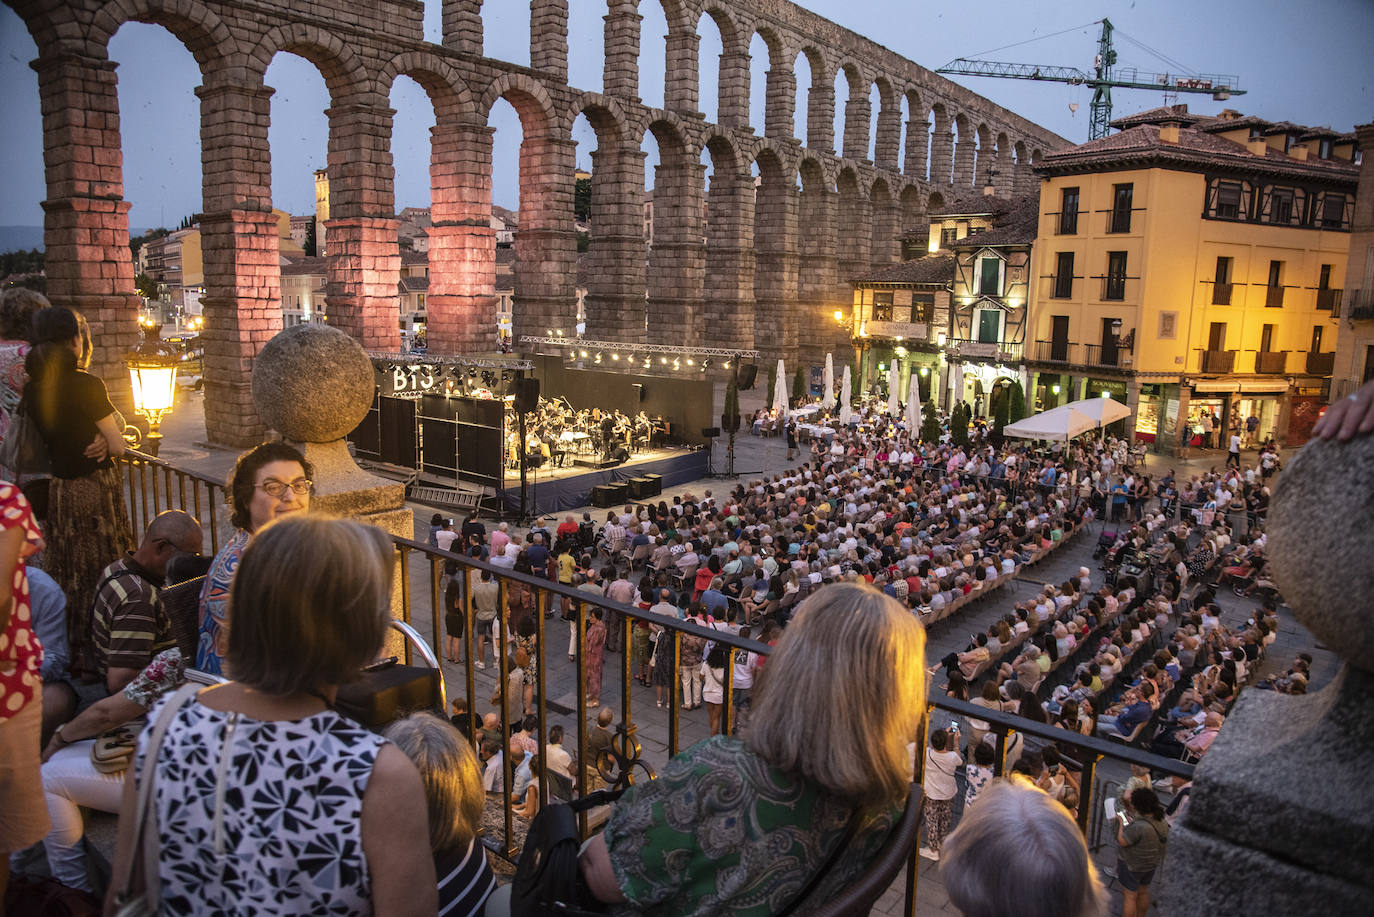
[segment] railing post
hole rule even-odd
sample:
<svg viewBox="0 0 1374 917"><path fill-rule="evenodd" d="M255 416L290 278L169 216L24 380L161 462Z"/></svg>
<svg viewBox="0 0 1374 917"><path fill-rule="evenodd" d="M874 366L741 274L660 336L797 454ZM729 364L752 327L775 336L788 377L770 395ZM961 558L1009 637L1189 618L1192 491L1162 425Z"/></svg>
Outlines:
<svg viewBox="0 0 1374 917"><path fill-rule="evenodd" d="M1090 819L1096 802L1093 791L1096 767L1101 756L1096 754L1088 754L1084 756L1082 772L1080 779L1079 803L1077 815L1077 821L1080 829L1086 836Z"/></svg>

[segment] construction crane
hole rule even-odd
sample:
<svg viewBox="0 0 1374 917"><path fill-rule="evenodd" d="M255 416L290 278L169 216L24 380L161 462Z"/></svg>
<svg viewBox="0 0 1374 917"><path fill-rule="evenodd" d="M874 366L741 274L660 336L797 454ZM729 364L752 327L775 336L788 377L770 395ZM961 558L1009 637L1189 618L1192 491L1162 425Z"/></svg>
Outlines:
<svg viewBox="0 0 1374 917"><path fill-rule="evenodd" d="M1092 75L1073 67L1010 63L957 58L935 72L942 74L997 77L1057 82L1093 87L1094 93L1090 107L1090 141L1107 136L1112 109L1111 88L1162 90L1168 93L1207 93L1217 100L1224 100L1233 95L1243 95L1246 91L1238 88L1239 77L1232 75L1195 73L1186 75L1141 72L1132 67L1113 71L1118 56L1113 47L1113 25L1104 18Z"/></svg>

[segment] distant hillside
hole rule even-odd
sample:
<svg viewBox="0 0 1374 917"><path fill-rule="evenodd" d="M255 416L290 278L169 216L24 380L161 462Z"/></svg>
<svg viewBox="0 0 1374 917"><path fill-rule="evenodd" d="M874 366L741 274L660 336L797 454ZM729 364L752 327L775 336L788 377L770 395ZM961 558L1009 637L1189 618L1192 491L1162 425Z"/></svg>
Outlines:
<svg viewBox="0 0 1374 917"><path fill-rule="evenodd" d="M42 226L0 226L0 253L43 248L44 243Z"/></svg>

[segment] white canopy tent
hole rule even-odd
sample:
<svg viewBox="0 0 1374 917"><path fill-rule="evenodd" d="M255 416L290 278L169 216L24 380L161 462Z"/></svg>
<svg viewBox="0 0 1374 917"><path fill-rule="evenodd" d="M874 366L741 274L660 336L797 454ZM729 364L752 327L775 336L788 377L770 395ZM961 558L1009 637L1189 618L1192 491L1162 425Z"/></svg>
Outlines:
<svg viewBox="0 0 1374 917"><path fill-rule="evenodd" d="M852 383L850 366L846 364L843 368L841 386L839 418L842 424L847 425L852 417L851 396L851 387Z"/></svg>
<svg viewBox="0 0 1374 917"><path fill-rule="evenodd" d="M785 421L789 413L789 402L785 369L783 359L778 359L773 396L773 408L779 421Z"/></svg>
<svg viewBox="0 0 1374 917"><path fill-rule="evenodd" d="M918 435L922 421L922 410L920 396L919 378L917 373L913 372L910 377L909 387L905 413L908 433L914 436Z"/></svg>
<svg viewBox="0 0 1374 917"><path fill-rule="evenodd" d="M828 411L835 407L833 358L831 353L826 353L823 380L823 391L821 403L822 409Z"/></svg>
<svg viewBox="0 0 1374 917"><path fill-rule="evenodd" d="M888 388L889 394L887 406L887 414L892 417L898 416L900 408L899 391L898 393L899 375L898 370L895 360L889 368L888 383Z"/></svg>
<svg viewBox="0 0 1374 917"><path fill-rule="evenodd" d="M1129 408L1109 397L1097 397L1084 399L1068 403L1066 406L1086 415L1093 419L1097 428L1105 427L1106 425L1130 416Z"/></svg>
<svg viewBox="0 0 1374 917"><path fill-rule="evenodd" d="M1005 437L1028 439L1067 440L1097 428L1098 424L1092 417L1078 410L1071 405L1064 405L1035 415L1004 427L1002 432Z"/></svg>

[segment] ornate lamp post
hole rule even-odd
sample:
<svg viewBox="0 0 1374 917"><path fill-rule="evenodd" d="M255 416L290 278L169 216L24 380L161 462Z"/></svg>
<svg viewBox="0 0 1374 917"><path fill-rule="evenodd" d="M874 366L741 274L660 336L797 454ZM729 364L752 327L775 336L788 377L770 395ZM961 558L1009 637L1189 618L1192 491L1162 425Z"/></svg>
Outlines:
<svg viewBox="0 0 1374 917"><path fill-rule="evenodd" d="M158 453L162 437L159 427L164 415L172 410L174 402L176 373L181 360L180 353L160 339L160 327L154 322L139 322L145 338L125 359L130 373L133 401L136 412L148 420L150 429L146 439L147 452L155 457Z"/></svg>

